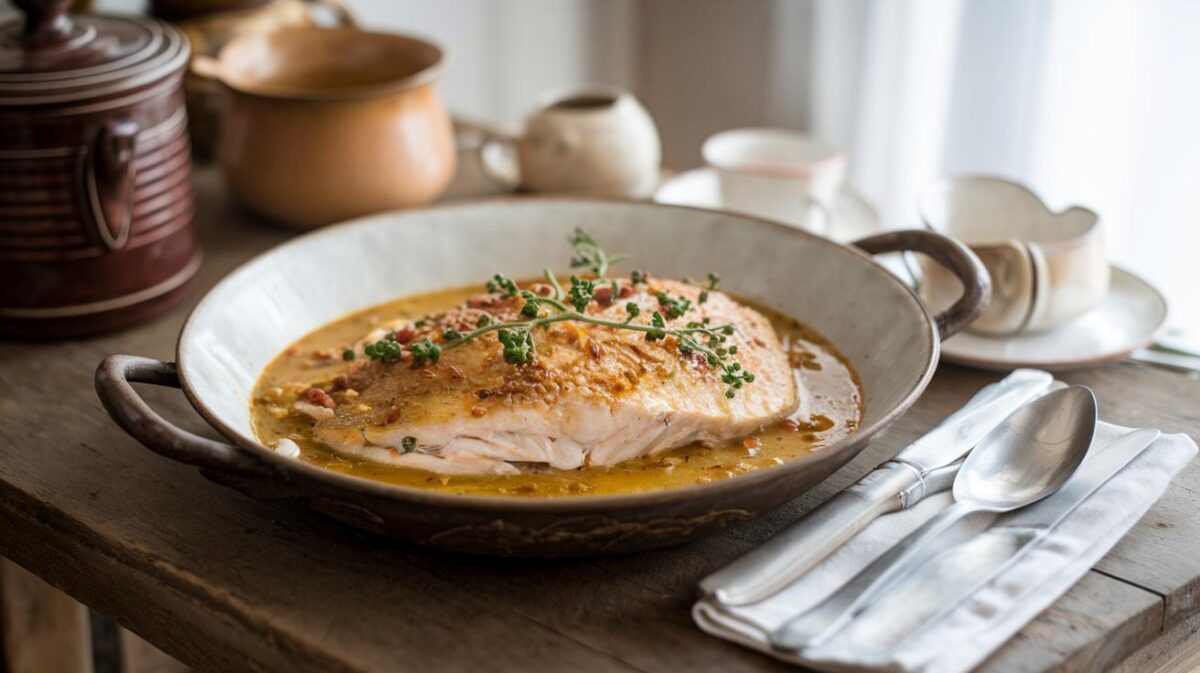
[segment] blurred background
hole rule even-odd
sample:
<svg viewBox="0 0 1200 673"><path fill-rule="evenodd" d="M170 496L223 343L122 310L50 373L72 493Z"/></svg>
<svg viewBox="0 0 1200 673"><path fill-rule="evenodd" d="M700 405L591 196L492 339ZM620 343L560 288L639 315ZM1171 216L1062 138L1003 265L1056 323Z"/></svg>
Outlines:
<svg viewBox="0 0 1200 673"><path fill-rule="evenodd" d="M765 125L804 129L842 145L850 153L849 181L874 204L889 227L917 226L915 195L931 178L956 173L992 173L1025 182L1057 209L1078 203L1098 211L1107 225L1113 261L1147 277L1169 296L1173 323L1200 334L1199 272L1191 254L1200 248L1200 223L1194 203L1200 186L1200 39L1200 2L1186 0L460 0L346 0L363 26L417 33L447 45L453 61L441 88L456 116L488 123L516 126L546 90L586 83L608 83L631 89L650 110L663 136L665 165L680 170L700 164L699 146L704 137L726 128ZM143 0L98 0L98 10L139 11Z"/></svg>

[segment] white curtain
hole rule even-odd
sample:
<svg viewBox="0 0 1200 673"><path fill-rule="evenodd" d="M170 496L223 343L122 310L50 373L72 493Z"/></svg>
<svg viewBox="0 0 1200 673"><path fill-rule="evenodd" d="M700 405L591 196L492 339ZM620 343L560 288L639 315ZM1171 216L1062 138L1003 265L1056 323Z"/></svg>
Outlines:
<svg viewBox="0 0 1200 673"><path fill-rule="evenodd" d="M1200 335L1200 211L1196 207L1200 183L1200 2L1179 0L816 0L813 10L813 58L811 117L814 132L836 139L851 151L851 181L877 204L889 227L916 225L915 197L922 186L937 176L960 173L995 173L1027 183L1055 209L1078 203L1098 211L1106 223L1112 260L1152 281L1169 297L1172 323Z"/></svg>

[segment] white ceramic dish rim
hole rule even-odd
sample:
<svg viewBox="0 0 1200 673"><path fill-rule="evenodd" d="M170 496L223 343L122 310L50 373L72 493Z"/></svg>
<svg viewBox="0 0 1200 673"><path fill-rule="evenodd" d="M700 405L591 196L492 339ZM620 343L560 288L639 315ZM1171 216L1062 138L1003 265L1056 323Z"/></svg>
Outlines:
<svg viewBox="0 0 1200 673"><path fill-rule="evenodd" d="M549 512L593 511L602 508L664 504L696 495L748 488L757 483L776 479L787 473L801 469L824 454L835 454L855 442L869 440L904 414L926 389L935 371L941 350L937 325L913 289L885 269L868 253L772 220L728 212L718 213L775 228L841 254L853 254L870 263L887 283L891 283L921 316L928 349L922 354L923 374L899 397L900 401L869 425L807 457L724 480L656 491L603 495L580 495L540 498L451 494L397 485L328 470L303 461L284 457L226 423L202 401L188 378L189 363L188 340L198 317L214 301L220 288L270 262L283 251L321 238L337 236L350 228L371 226L378 220L418 211L398 211L371 215L314 230L273 247L248 260L215 284L190 312L176 342L176 359L180 388L196 412L239 451L248 451L252 459L275 467L282 472L292 472L334 486L374 496L461 509ZM471 199L429 206L421 211L454 209L492 203L551 204L573 203L590 204L612 204L696 212L711 215L710 209L629 200L585 197L522 197L502 196Z"/></svg>

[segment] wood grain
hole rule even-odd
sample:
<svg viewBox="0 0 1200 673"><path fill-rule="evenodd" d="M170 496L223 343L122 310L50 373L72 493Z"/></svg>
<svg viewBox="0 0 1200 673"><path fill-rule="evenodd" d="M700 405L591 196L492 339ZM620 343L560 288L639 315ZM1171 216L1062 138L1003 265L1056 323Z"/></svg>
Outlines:
<svg viewBox="0 0 1200 673"><path fill-rule="evenodd" d="M121 628L119 633L121 673L186 673L190 670L186 665L171 657L130 631Z"/></svg>
<svg viewBox="0 0 1200 673"><path fill-rule="evenodd" d="M0 559L0 666L0 671L7 673L92 673L92 663L87 608L14 563Z"/></svg>
<svg viewBox="0 0 1200 673"><path fill-rule="evenodd" d="M267 671L384 671L432 668L439 670L722 671L795 670L760 655L703 634L690 622L689 609L698 580L810 509L918 436L998 375L943 366L923 400L861 455L821 487L751 524L683 547L623 557L551 562L500 560L431 552L347 529L309 513L256 502L207 481L197 471L154 455L128 438L108 420L91 390L91 373L104 354L125 352L169 359L186 308L135 330L80 343L0 345L0 474L0 552L113 618L172 656L200 669ZM1194 491L1200 489L1200 472L1192 465L1135 530L1092 572L983 666L985 671L1101 671L1115 663L1156 635L1197 612L1200 559ZM1200 435L1200 416L1190 402L1200 398L1200 384L1179 375L1124 365L1111 365L1064 377L1095 387L1105 419ZM285 239L286 233L248 223L225 202L211 170L197 174L200 231L207 256L200 283L204 287L261 249ZM150 403L184 427L213 437L177 391L145 388Z"/></svg>

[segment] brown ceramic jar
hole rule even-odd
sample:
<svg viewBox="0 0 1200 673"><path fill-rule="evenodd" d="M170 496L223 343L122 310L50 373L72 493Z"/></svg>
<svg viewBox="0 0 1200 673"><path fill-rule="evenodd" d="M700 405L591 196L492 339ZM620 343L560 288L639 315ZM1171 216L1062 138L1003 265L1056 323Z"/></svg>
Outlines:
<svg viewBox="0 0 1200 673"><path fill-rule="evenodd" d="M192 221L191 162L181 84L190 49L179 31L158 21L95 17L73 17L65 13L70 0L17 0L26 22L0 27L0 335L51 338L89 334L127 326L177 302L199 263Z"/></svg>

